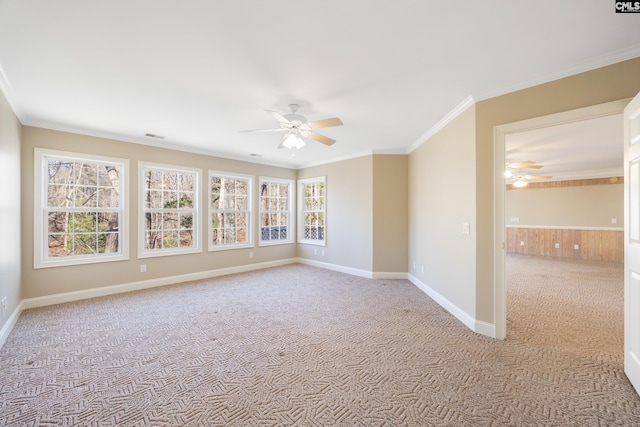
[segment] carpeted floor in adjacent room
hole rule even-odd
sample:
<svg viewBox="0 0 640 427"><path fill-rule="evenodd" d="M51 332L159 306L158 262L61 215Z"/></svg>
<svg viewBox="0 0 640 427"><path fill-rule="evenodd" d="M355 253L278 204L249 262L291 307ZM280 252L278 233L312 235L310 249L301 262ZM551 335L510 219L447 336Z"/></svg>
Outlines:
<svg viewBox="0 0 640 427"><path fill-rule="evenodd" d="M473 333L407 280L370 280L299 264L24 311L0 353L0 426L76 425L117 426L508 426L623 426L640 425L640 400L623 373L623 276L622 265L508 256L508 338L502 342Z"/></svg>

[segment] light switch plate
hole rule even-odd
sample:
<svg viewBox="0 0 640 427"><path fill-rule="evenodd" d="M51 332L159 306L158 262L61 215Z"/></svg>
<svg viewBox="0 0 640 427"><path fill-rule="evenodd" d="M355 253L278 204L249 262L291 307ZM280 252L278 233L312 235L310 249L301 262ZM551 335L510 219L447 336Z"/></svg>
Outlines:
<svg viewBox="0 0 640 427"><path fill-rule="evenodd" d="M465 234L470 234L470 223L465 222L465 223L462 224L462 233Z"/></svg>

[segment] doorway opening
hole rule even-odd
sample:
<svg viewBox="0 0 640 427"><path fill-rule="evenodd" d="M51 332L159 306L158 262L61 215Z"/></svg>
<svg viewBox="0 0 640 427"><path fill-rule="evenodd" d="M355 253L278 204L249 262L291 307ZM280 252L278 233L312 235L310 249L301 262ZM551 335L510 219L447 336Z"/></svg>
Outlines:
<svg viewBox="0 0 640 427"><path fill-rule="evenodd" d="M494 237L495 241L494 266L494 305L495 337L501 339L506 338L507 332L505 271L506 265L506 231L507 221L505 217L505 198L506 191L505 186L504 167L507 161L506 156L506 142L509 137L519 133L531 131L619 114L621 114L629 100L621 100L593 106L507 124L496 127L494 131L494 222Z"/></svg>

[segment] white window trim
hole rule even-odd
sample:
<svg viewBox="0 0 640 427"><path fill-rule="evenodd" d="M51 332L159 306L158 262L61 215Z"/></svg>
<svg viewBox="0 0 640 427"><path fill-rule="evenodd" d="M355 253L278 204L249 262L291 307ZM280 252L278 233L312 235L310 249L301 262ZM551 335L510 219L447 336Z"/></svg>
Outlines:
<svg viewBox="0 0 640 427"><path fill-rule="evenodd" d="M257 192L258 206L261 206L260 193L262 186L264 182L270 183L287 184L289 185L288 210L287 239L271 240L263 241L260 219L263 211L259 209L258 214L257 229L259 246L270 246L287 244L291 244L295 243L296 225L294 209L295 203L295 181L288 179L259 176L259 189Z"/></svg>
<svg viewBox="0 0 640 427"><path fill-rule="evenodd" d="M298 189L297 193L298 203L298 228L297 226L298 243L303 244L307 244L319 246L326 246L327 234L327 191L326 176L298 180ZM304 197L304 186L311 183L324 183L325 193L324 209L323 211L325 220L324 225L324 231L323 240L304 239L304 219L303 215Z"/></svg>
<svg viewBox="0 0 640 427"><path fill-rule="evenodd" d="M201 241L202 229L202 210L200 200L201 194L200 187L200 183L202 175L202 169L173 165L148 162L142 161L138 161L138 254L138 258L149 258L165 256L171 256L198 253L202 252L202 245ZM194 181L194 210L195 212L193 237L194 243L193 247L188 248L145 250L145 209L144 205L145 183L144 174L147 169L160 169L177 172L196 173L196 178Z"/></svg>
<svg viewBox="0 0 640 427"><path fill-rule="evenodd" d="M129 260L129 214L128 203L129 197L128 193L129 183L129 160L125 159L79 153L38 148L34 148L34 155L34 269L63 266L68 266ZM56 157L67 160L82 162L86 161L121 165L122 169L119 192L120 196L120 217L118 253L112 254L62 257L58 258L48 258L48 244L44 244L48 228L48 217L43 213L47 205L47 191L45 187L47 174L46 170L47 162L43 161L45 157Z"/></svg>
<svg viewBox="0 0 640 427"><path fill-rule="evenodd" d="M254 191L254 176L214 170L208 170L207 191L208 206L207 210L208 248L209 251L219 251L254 247L254 235L255 213L253 207L253 200L255 196ZM246 243L242 243L215 245L212 244L213 233L212 222L212 214L211 179L217 177L237 179L243 179L248 181L247 212L248 210L247 221L247 226L248 238Z"/></svg>

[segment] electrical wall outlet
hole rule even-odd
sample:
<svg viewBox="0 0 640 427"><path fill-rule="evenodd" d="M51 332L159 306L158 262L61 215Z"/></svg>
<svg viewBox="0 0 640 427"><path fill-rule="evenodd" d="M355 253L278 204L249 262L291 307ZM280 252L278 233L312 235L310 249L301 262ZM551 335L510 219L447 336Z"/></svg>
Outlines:
<svg viewBox="0 0 640 427"><path fill-rule="evenodd" d="M556 249L560 248L560 244L559 243L555 243L554 246Z"/></svg>
<svg viewBox="0 0 640 427"><path fill-rule="evenodd" d="M146 264L141 264L140 267L140 271L141 273L145 273L147 271Z"/></svg>
<svg viewBox="0 0 640 427"><path fill-rule="evenodd" d="M7 298L6 296L1 299L3 300L0 300L0 312L3 313L7 310Z"/></svg>
<svg viewBox="0 0 640 427"><path fill-rule="evenodd" d="M578 244L574 244L574 250L579 250L579 248L580 248Z"/></svg>

